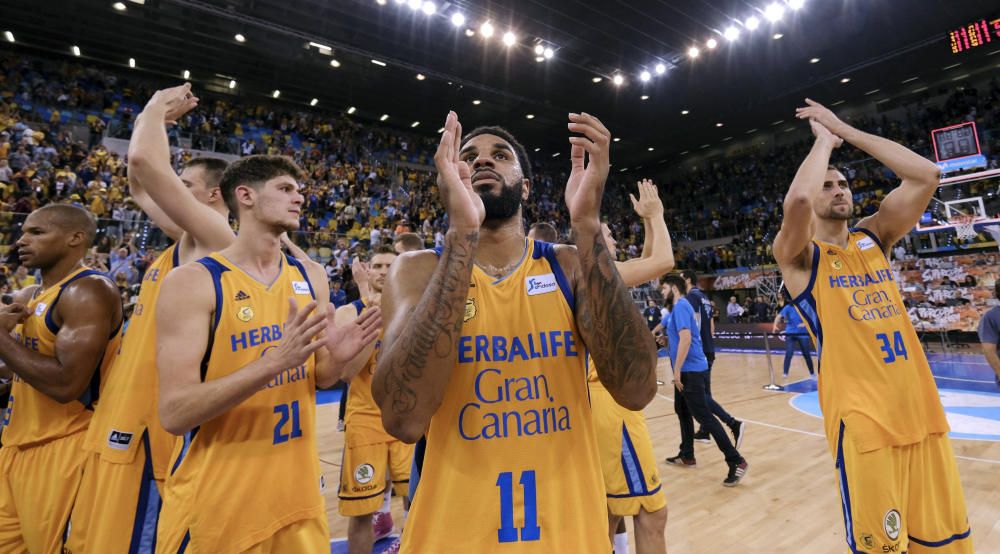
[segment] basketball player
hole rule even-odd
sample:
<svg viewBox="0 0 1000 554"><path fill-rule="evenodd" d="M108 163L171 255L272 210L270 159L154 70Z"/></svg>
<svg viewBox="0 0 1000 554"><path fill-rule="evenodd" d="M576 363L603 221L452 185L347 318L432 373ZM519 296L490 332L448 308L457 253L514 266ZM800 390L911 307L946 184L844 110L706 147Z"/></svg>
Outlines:
<svg viewBox="0 0 1000 554"><path fill-rule="evenodd" d="M667 552L664 532L667 519L667 505L644 415L641 411L631 411L619 405L598 378L598 372L593 364L589 364L588 379L592 410L606 492L610 536L617 554L628 553L628 535L620 528L625 516L633 516L637 553ZM642 257L624 262L614 262L625 286L632 287L658 278L672 269L674 264L671 240L664 220L663 206L655 186L650 180L642 180L638 185L639 198L630 195L635 212L642 219L645 232ZM612 258L616 258L616 243L607 225L603 225L605 242Z"/></svg>
<svg viewBox="0 0 1000 554"><path fill-rule="evenodd" d="M546 222L539 222L532 225L528 232L528 238L532 240L538 240L554 244L559 242L558 239L558 233L553 225Z"/></svg>
<svg viewBox="0 0 1000 554"><path fill-rule="evenodd" d="M383 503L388 476L397 495L404 498L404 509L408 509L409 476L414 446L401 442L384 431L379 408L372 398L371 383L378 352L378 341L369 345L353 360L345 366L343 379L350 381L349 396L346 418L344 455L341 467L339 512L342 516L349 517L348 538L349 552L369 554L376 539L373 518ZM379 306L386 276L397 254L391 247L379 247L367 266L373 294L368 298L360 299L337 310L336 321L338 325L346 325L357 319L366 309ZM388 521L390 532L392 527L390 514Z"/></svg>
<svg viewBox="0 0 1000 554"><path fill-rule="evenodd" d="M104 392L107 400L96 411L83 446L92 453L72 518L73 525L66 542L69 552L153 552L162 485L176 438L164 430L157 415L157 377L155 367L155 315L157 299L163 279L170 270L228 246L235 239L218 184L227 162L209 157L190 160L178 178L172 167L166 127L195 106L198 99L190 94L190 84L156 92L137 119L130 145L128 170L131 195L152 221L174 241L146 270L120 355L108 374Z"/></svg>
<svg viewBox="0 0 1000 554"><path fill-rule="evenodd" d="M224 200L239 217L240 233L230 247L168 273L157 302L157 358L160 392L159 415L165 430L185 438L176 448L165 489L163 509L158 528L157 552L243 552L329 552L329 541L316 448L315 386L328 386L340 378L342 366L378 335L379 309L370 310L348 327L333 326L325 273L317 264L307 267L281 252L280 234L297 229L303 197L298 190L299 168L286 157L251 156L230 164L219 183Z"/></svg>
<svg viewBox="0 0 1000 554"><path fill-rule="evenodd" d="M411 251L421 250L425 248L423 241L417 233L408 232L397 235L393 243L393 247L396 253L400 254Z"/></svg>
<svg viewBox="0 0 1000 554"><path fill-rule="evenodd" d="M936 165L899 144L855 129L818 103L808 99L796 116L808 120L815 136L813 147L797 172L785 198L783 222L772 248L786 285L820 353L819 395L830 452L836 458L848 544L852 552L964 553L973 551L963 495L954 456L947 434L949 429L930 368L905 308L887 257L892 246L915 226L939 184L940 172ZM900 186L887 194L876 213L860 220L853 229L847 226L853 212L853 199L846 178L828 163L832 152L846 141L881 162L902 179Z"/></svg>
<svg viewBox="0 0 1000 554"><path fill-rule="evenodd" d="M572 168L565 194L577 247L526 240L520 206L530 195L531 167L524 148L503 128L482 126L463 138L456 113L450 112L435 159L438 185L450 225L443 250L404 254L393 264L381 300L388 321L372 389L387 432L409 443L426 436L414 454L419 483L402 540L402 552L575 552L611 550L606 529L606 500L587 393L585 348L593 357L602 381L615 401L632 410L642 409L655 394L655 345L614 266L603 237L598 213L609 166L610 132L594 116L570 113L568 131L584 135L570 137Z"/></svg>
<svg viewBox="0 0 1000 554"><path fill-rule="evenodd" d="M1000 306L994 306L982 317L978 325L977 331L981 342L983 354L989 365L995 373L996 383L1000 388L1000 357L998 354L997 343L1000 342ZM995 281L994 291L995 297L1000 301L1000 278Z"/></svg>
<svg viewBox="0 0 1000 554"><path fill-rule="evenodd" d="M83 260L96 235L95 221L85 209L68 205L51 204L34 211L25 220L18 243L20 262L27 267L41 270L42 282L22 289L13 296L22 320L11 333L0 333L0 359L14 376L11 397L2 418L3 447L0 451L0 552L61 553L64 535L81 480L86 457L81 450L106 371L119 347L123 317L121 297L115 283L104 275L83 265ZM4 329L9 331L14 320L8 316Z"/></svg>

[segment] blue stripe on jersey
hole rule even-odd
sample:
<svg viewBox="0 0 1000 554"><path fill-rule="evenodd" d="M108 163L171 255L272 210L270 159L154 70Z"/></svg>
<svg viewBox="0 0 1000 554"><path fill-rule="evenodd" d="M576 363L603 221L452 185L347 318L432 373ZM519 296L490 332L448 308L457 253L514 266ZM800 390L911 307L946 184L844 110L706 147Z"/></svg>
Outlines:
<svg viewBox="0 0 1000 554"><path fill-rule="evenodd" d="M144 431L142 437L143 448L146 457L143 467L142 478L135 514L129 550L129 554L153 554L155 550L155 538L161 501L159 493L154 481L151 452L149 442L148 431Z"/></svg>
<svg viewBox="0 0 1000 554"><path fill-rule="evenodd" d="M419 483L426 450L426 435L415 444L411 466L411 470L408 495L412 506Z"/></svg>
<svg viewBox="0 0 1000 554"><path fill-rule="evenodd" d="M195 437L200 427L196 427L183 435L183 442L182 449L171 470L171 475L173 475L179 467L186 456L189 450L191 443Z"/></svg>
<svg viewBox="0 0 1000 554"><path fill-rule="evenodd" d="M223 304L221 275L230 269L211 257L205 257L196 261L201 264L209 271L213 281L215 296L215 306L214 317L211 329L209 331L209 339L201 365L201 380L204 381L207 375L208 365L215 338L215 334L221 317Z"/></svg>
<svg viewBox="0 0 1000 554"><path fill-rule="evenodd" d="M188 530L183 538L183 539L177 552L177 554L184 554L190 541L190 531Z"/></svg>
<svg viewBox="0 0 1000 554"><path fill-rule="evenodd" d="M962 533L955 534L948 538L938 541L927 541L914 537L911 535L908 536L909 540L926 547L939 547L947 545L956 540L960 540L969 537L972 528L968 528Z"/></svg>
<svg viewBox="0 0 1000 554"><path fill-rule="evenodd" d="M54 323L53 315L57 304L63 293L68 285L81 278L93 275L101 276L107 279L107 276L95 270L89 269L81 272L71 278L60 286L60 289L56 297L47 309L44 321L46 326L52 334L57 334L61 328Z"/></svg>
<svg viewBox="0 0 1000 554"><path fill-rule="evenodd" d="M357 316L358 314L360 316L365 306L363 300L359 299L357 300L356 300L351 303L355 308L357 312Z"/></svg>
<svg viewBox="0 0 1000 554"><path fill-rule="evenodd" d="M549 262L558 285L572 312L575 314L575 301L573 291L558 261L553 244L536 240L534 249L533 258L536 259L543 257Z"/></svg>
<svg viewBox="0 0 1000 554"><path fill-rule="evenodd" d="M845 431L845 425L841 420L838 441L836 465L839 471L839 481L842 499L842 508L844 517L846 533L846 539L852 554L865 554L857 549L853 533L853 515L851 507L850 497L847 474L845 466L843 450L843 443Z"/></svg>
<svg viewBox="0 0 1000 554"><path fill-rule="evenodd" d="M621 457L622 467L624 471L630 494L635 495L644 495L647 491L644 476L634 446L628 433L627 427L623 422L622 427L622 440Z"/></svg>
<svg viewBox="0 0 1000 554"><path fill-rule="evenodd" d="M309 287L310 294L315 301L316 298L316 294L310 279L302 263L297 259L291 256L286 254L286 258L288 263L296 267L306 282Z"/></svg>

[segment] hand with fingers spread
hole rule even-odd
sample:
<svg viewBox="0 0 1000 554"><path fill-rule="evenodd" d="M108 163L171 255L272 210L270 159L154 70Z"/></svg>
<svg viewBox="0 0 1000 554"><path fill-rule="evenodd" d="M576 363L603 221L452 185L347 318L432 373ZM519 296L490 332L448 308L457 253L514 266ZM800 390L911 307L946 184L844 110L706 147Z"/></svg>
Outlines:
<svg viewBox="0 0 1000 554"><path fill-rule="evenodd" d="M472 187L470 167L458 157L461 146L462 128L455 112L449 112L439 146L433 159L438 173L437 182L441 201L448 215L450 227L465 230L478 230L485 219L485 207L482 200Z"/></svg>
<svg viewBox="0 0 1000 554"><path fill-rule="evenodd" d="M144 108L143 113L154 113L168 125L175 124L178 119L197 106L199 99L191 91L191 83L186 83L180 86L159 90L155 93Z"/></svg>
<svg viewBox="0 0 1000 554"><path fill-rule="evenodd" d="M289 307L288 318L283 329L281 342L275 347L268 350L265 356L273 362L275 373L302 365L315 351L324 346L324 342L320 340L312 340L328 327L330 320L324 312L315 313L317 304L314 300L300 309L294 298L289 298Z"/></svg>
<svg viewBox="0 0 1000 554"><path fill-rule="evenodd" d="M650 179L643 179L638 184L639 199L632 194L629 195L636 214L645 219L649 219L657 217L663 217L664 212L664 208L656 187Z"/></svg>
<svg viewBox="0 0 1000 554"><path fill-rule="evenodd" d="M332 361L339 364L348 362L356 356L369 344L377 338L382 327L381 310L377 307L367 308L360 316L347 325L338 327L334 321L335 310L332 305L327 305L327 331L321 342L325 345Z"/></svg>
<svg viewBox="0 0 1000 554"><path fill-rule="evenodd" d="M807 98L805 101L808 106L796 108L796 117L799 119L807 119L816 121L836 136L842 135L841 130L847 125L830 110L817 102Z"/></svg>
<svg viewBox="0 0 1000 554"><path fill-rule="evenodd" d="M611 140L611 133L597 118L585 113L570 113L568 129L584 136L573 136L568 139L571 144L571 173L566 186L565 199L572 223L585 222L599 225L599 215L602 197L610 166L609 157L609 148Z"/></svg>

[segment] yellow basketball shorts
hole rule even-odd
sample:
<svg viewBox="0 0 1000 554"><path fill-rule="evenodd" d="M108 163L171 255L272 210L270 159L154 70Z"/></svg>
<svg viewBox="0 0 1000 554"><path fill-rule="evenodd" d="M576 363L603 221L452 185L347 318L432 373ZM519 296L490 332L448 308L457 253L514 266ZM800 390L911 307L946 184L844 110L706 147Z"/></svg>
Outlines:
<svg viewBox="0 0 1000 554"><path fill-rule="evenodd" d="M856 448L850 431L841 423L837 445L836 460L848 546L851 553L865 554L874 552L919 554L924 553L946 554L973 553L973 548L963 493L951 444L946 434L932 434L915 444L882 448L868 452L861 452Z"/></svg>
<svg viewBox="0 0 1000 554"><path fill-rule="evenodd" d="M86 432L83 431L42 444L21 449L17 447L0 447L0 552L7 553L29 552L43 554L54 554L62 551L70 515L80 487L86 456L82 446Z"/></svg>
<svg viewBox="0 0 1000 554"><path fill-rule="evenodd" d="M73 509L70 530L66 544L66 553L116 552L132 554L152 554L155 550L157 523L161 505L160 488L162 484L155 481L148 434L144 432L139 447L129 463L115 463L103 458L100 453L90 453L84 469L83 478L76 504Z"/></svg>
<svg viewBox="0 0 1000 554"><path fill-rule="evenodd" d="M616 516L637 516L642 508L651 513L661 509L667 505L649 434L643 413L628 410L618 404L600 383L590 383L590 393L593 418L601 464L607 495L608 510Z"/></svg>
<svg viewBox="0 0 1000 554"><path fill-rule="evenodd" d="M338 496L339 500L339 513L345 517L366 515L376 512L382 504L386 486L387 476L391 476L393 488L397 496L408 496L410 472L413 456L414 446L397 440L367 444L356 444L351 441L355 438L349 425L345 431L345 443L342 461Z"/></svg>

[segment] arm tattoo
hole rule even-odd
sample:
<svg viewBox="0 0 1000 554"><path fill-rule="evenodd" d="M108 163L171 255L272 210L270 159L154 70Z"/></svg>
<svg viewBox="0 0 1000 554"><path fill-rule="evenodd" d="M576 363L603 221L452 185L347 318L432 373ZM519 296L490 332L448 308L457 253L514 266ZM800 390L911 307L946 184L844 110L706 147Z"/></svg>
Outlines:
<svg viewBox="0 0 1000 554"><path fill-rule="evenodd" d="M589 250L583 244L578 252L581 265L582 282L578 284L577 309L577 323L594 361L600 380L612 394L618 393L629 395L655 382L656 352L654 343L640 313L636 310L628 290L617 271L599 229Z"/></svg>
<svg viewBox="0 0 1000 554"><path fill-rule="evenodd" d="M439 401L455 363L454 354L458 337L462 327L464 311L475 250L479 236L477 232L454 238L447 237L441 258L418 304L409 311L406 325L390 344L385 345L376 373L385 373L384 390L391 399L391 411L399 416L413 412L419 403L434 399L436 394ZM425 369L429 366L447 367L447 371L434 371L425 377Z"/></svg>

